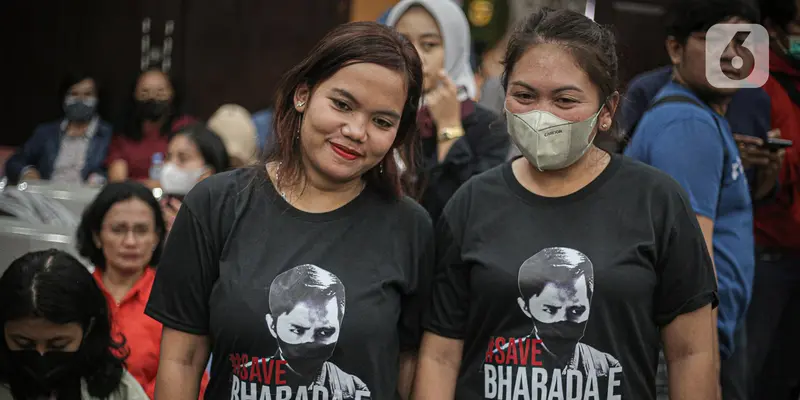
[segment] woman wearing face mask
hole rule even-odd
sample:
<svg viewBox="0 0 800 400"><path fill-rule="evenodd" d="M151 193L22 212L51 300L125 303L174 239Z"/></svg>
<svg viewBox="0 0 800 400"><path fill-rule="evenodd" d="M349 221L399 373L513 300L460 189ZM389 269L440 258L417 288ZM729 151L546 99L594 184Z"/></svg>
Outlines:
<svg viewBox="0 0 800 400"><path fill-rule="evenodd" d="M0 278L0 325L3 329L3 339L0 343L0 400L70 399L75 400L149 400L137 381L123 368L124 358L120 356L125 339L113 340L105 299L85 267L71 255L57 250L47 250L27 254L14 261Z"/></svg>
<svg viewBox="0 0 800 400"><path fill-rule="evenodd" d="M508 153L509 143L502 120L495 114L471 100L476 96L475 78L470 63L471 44L468 22L461 8L451 0L403 0L393 7L387 18L387 25L392 26L413 43L423 62L424 78L424 93L422 105L417 119L421 136L421 147L417 149L408 149L404 152L420 152L422 167L416 181L416 188L421 194L421 202L435 222L447 201L466 180L505 161Z"/></svg>
<svg viewBox="0 0 800 400"><path fill-rule="evenodd" d="M62 82L59 99L64 110L64 117L56 121L40 125L35 130L32 137L7 161L5 170L10 182L41 179L76 184L85 182L94 183L102 183L104 176L103 164L112 136L112 127L101 119L97 111L98 103L98 88L95 78L85 73L77 72L68 74Z"/></svg>
<svg viewBox="0 0 800 400"><path fill-rule="evenodd" d="M670 395L683 399L705 400L717 398L715 327L711 311L717 300L714 271L697 221L681 187L665 174L630 159L603 151L591 144L599 131L610 131L620 95L616 92L618 64L612 32L576 12L546 10L530 15L510 37L505 60L506 114L509 135L524 155L469 181L449 202L437 227L437 275L433 289L431 314L423 339L415 389L417 399L597 398L655 400L655 375L659 348L662 344L669 363Z"/></svg>
<svg viewBox="0 0 800 400"><path fill-rule="evenodd" d="M106 161L109 180L113 182L131 179L143 182L151 187L158 187L158 168L150 168L154 166L159 167L167 148L170 135L193 121L191 118L180 114L180 98L171 78L159 69L149 69L139 76L133 91L133 103L125 116L119 133L114 136Z"/></svg>
<svg viewBox="0 0 800 400"><path fill-rule="evenodd" d="M171 139L168 148L166 162L161 174L160 185L163 195L160 201L168 232L169 231L185 195L200 181L216 173L228 170L229 166L229 158L222 140L213 132L203 124L196 123L181 130Z"/></svg>
<svg viewBox="0 0 800 400"><path fill-rule="evenodd" d="M432 257L432 223L422 208L402 193L399 173L391 151L414 139L414 122L421 93L422 67L413 46L391 29L371 21L340 25L322 39L312 52L284 77L276 99L274 141L261 165L217 174L200 182L186 197L170 233L146 312L165 325L156 396L163 399L194 399L210 352L214 352L207 398L336 399L407 399L416 362L422 307L425 303Z"/></svg>
<svg viewBox="0 0 800 400"><path fill-rule="evenodd" d="M77 233L77 246L81 255L91 261L95 267L93 275L108 303L115 333L126 336L126 349L129 353L126 362L128 370L139 382L149 396L153 398L156 373L158 369L159 347L162 329L161 324L144 314L144 308L150 293L155 275L154 266L158 264L166 232L166 228L159 205L149 189L136 182L128 181L106 185L84 212Z"/></svg>

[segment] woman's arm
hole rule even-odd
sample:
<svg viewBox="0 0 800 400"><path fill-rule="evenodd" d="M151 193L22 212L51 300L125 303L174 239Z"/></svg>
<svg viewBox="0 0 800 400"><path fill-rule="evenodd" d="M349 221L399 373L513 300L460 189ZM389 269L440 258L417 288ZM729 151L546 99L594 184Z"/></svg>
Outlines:
<svg viewBox="0 0 800 400"><path fill-rule="evenodd" d="M417 366L417 357L416 353L406 352L400 354L399 368L398 373L398 393L400 394L400 398L404 400L408 400L412 398L411 395L412 394L414 378Z"/></svg>
<svg viewBox="0 0 800 400"><path fill-rule="evenodd" d="M209 357L209 341L207 336L199 336L171 329L165 326L163 330L161 345L159 365L156 381L155 399L182 400L198 400L201 383Z"/></svg>
<svg viewBox="0 0 800 400"><path fill-rule="evenodd" d="M711 305L707 305L694 311L680 315L662 329L662 337L668 369L670 400L705 400L718 398L718 376L715 365L716 353L714 347L716 332L716 325L712 315Z"/></svg>
<svg viewBox="0 0 800 400"><path fill-rule="evenodd" d="M443 337L427 331L422 340L413 392L415 400L446 400L455 399L455 388L462 358L463 340Z"/></svg>

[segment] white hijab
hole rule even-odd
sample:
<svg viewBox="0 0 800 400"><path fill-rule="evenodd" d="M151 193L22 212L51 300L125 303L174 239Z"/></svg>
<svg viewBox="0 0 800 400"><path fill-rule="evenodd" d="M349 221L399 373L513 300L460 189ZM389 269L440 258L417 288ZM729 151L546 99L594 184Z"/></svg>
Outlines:
<svg viewBox="0 0 800 400"><path fill-rule="evenodd" d="M471 39L468 21L461 8L452 0L402 0L391 9L386 21L387 26L394 27L398 21L409 8L416 5L424 7L433 17L439 26L444 44L445 58L445 70L458 88L464 87L467 93L458 100L463 101L467 97L476 98L476 87L474 75L470 64L471 48Z"/></svg>

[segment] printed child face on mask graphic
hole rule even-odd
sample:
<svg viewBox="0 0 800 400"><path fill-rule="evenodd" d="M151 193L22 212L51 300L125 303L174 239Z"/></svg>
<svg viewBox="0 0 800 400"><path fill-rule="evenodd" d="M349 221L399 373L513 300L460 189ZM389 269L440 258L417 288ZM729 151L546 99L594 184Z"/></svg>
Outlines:
<svg viewBox="0 0 800 400"><path fill-rule="evenodd" d="M270 287L269 303L271 313L266 315L266 321L270 332L277 341L281 356L293 372L303 377L313 377L319 372L323 365L332 355L339 337L341 322L344 316L345 293L343 283L334 275L313 265L301 265L277 276Z"/></svg>
<svg viewBox="0 0 800 400"><path fill-rule="evenodd" d="M593 268L590 260L584 255L576 250L565 248L546 248L525 261L519 269L518 282L521 296L518 303L523 313L532 320L534 329L533 334L539 339L546 350L557 359L572 357L576 347L583 335L590 312L591 300L593 292Z"/></svg>

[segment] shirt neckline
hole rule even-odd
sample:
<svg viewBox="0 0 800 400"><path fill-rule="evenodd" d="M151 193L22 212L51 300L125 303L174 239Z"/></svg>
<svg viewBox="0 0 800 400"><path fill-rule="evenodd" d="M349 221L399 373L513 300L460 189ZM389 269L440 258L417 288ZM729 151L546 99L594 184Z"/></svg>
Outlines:
<svg viewBox="0 0 800 400"><path fill-rule="evenodd" d="M513 172L512 162L522 156L515 157L512 161L506 163L503 167L503 176L506 184L511 191L522 200L530 204L537 205L547 204L552 205L570 204L584 199L600 189L614 176L619 169L622 163L622 156L610 152L610 161L603 171L592 181L582 188L575 192L564 196L556 197L548 197L539 195L532 192L527 189L518 181Z"/></svg>
<svg viewBox="0 0 800 400"><path fill-rule="evenodd" d="M347 218L357 211L375 195L368 185L365 186L361 193L352 200L338 208L327 212L317 213L308 212L297 209L288 202L279 194L271 180L267 176L263 176L264 184L265 189L270 200L281 212L298 219L310 222L327 222Z"/></svg>
<svg viewBox="0 0 800 400"><path fill-rule="evenodd" d="M90 121L84 133L81 138L91 139L95 134L97 130L99 123L99 117L95 116ZM68 125L70 121L66 119L63 119L60 125L60 130L62 134L66 137L66 130Z"/></svg>
<svg viewBox="0 0 800 400"><path fill-rule="evenodd" d="M120 306L130 301L144 291L148 287L152 286L155 276L155 271L148 265L141 276L137 281L125 295L121 301L118 304L102 282L103 272L101 269L95 267L93 275L98 285L108 299L119 307Z"/></svg>

